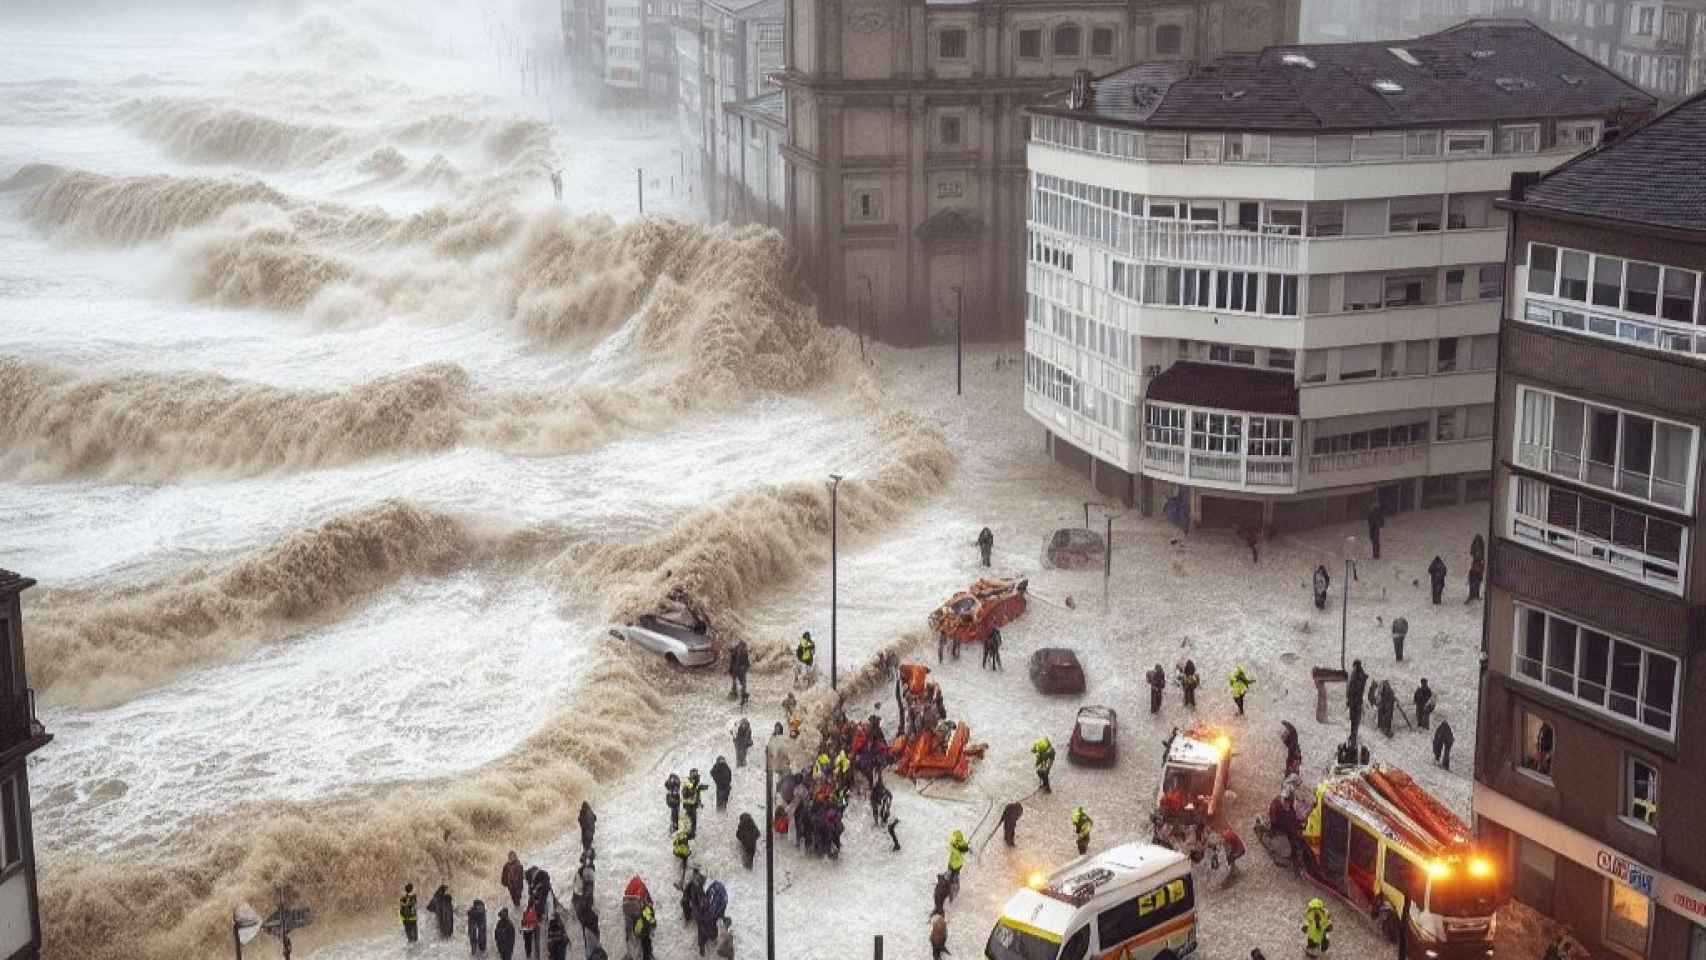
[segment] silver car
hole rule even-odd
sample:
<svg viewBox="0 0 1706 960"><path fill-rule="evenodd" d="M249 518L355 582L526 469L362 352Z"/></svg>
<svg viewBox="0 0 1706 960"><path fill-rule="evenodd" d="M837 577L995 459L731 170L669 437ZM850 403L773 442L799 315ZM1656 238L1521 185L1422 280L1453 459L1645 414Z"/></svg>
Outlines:
<svg viewBox="0 0 1706 960"><path fill-rule="evenodd" d="M687 622L663 615L643 615L633 624L610 628L611 636L653 653L660 654L669 663L680 666L697 667L714 664L718 658L718 647L709 635L707 625L694 619Z"/></svg>

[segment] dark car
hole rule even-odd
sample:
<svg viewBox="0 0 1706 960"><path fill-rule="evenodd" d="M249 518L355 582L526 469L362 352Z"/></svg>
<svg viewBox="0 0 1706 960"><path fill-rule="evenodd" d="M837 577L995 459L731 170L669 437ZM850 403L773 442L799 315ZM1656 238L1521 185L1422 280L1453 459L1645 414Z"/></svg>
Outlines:
<svg viewBox="0 0 1706 960"><path fill-rule="evenodd" d="M1041 648L1034 652L1030 659L1029 670L1030 679L1037 690L1046 694L1066 694L1083 693L1086 687L1084 671L1074 651L1064 648Z"/></svg>
<svg viewBox="0 0 1706 960"><path fill-rule="evenodd" d="M1088 765L1105 766L1114 764L1117 759L1117 738L1118 726L1117 711L1110 707L1090 704L1079 709L1069 744L1068 760Z"/></svg>

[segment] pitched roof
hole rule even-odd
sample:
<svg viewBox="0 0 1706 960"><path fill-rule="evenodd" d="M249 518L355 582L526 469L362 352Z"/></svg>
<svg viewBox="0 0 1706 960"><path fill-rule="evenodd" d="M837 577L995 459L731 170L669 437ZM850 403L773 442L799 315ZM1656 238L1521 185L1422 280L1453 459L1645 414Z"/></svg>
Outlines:
<svg viewBox="0 0 1706 960"><path fill-rule="evenodd" d="M6 569L0 568L0 596L8 595L19 592L35 584L33 580Z"/></svg>
<svg viewBox="0 0 1706 960"><path fill-rule="evenodd" d="M1061 98L1038 112L1093 117L1102 122L1167 129L1224 129L1294 131L1360 130L1479 123L1549 116L1598 116L1620 107L1652 109L1654 98L1526 20L1472 20L1440 32L1408 40L1275 46L1257 53L1225 55L1205 64L1163 63L1140 64L1097 79L1085 111L1069 111Z"/></svg>
<svg viewBox="0 0 1706 960"><path fill-rule="evenodd" d="M1630 133L1559 166L1523 191L1522 203L1564 212L1706 233L1706 185L1702 181L1702 158L1706 156L1706 90L1684 101Z"/></svg>
<svg viewBox="0 0 1706 960"><path fill-rule="evenodd" d="M1292 374L1253 368L1189 361L1175 363L1151 381L1145 399L1191 406L1266 414L1295 416L1299 414L1298 390Z"/></svg>

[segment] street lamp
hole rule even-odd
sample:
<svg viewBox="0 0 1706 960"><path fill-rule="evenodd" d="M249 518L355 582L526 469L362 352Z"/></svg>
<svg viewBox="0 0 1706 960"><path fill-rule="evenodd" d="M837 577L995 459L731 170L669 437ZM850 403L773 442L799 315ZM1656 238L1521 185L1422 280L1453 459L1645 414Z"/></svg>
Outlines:
<svg viewBox="0 0 1706 960"><path fill-rule="evenodd" d="M773 778L773 754L781 737L781 725L777 724L765 745L765 773L766 795L765 805L766 903L766 960L776 960L776 945L774 923L775 910L774 859L775 815L774 811L775 789Z"/></svg>
<svg viewBox="0 0 1706 960"><path fill-rule="evenodd" d="M830 474L830 487L832 498L832 550L831 585L832 589L831 632L831 678L832 690L837 689L837 624L838 602L838 485L842 478L840 474Z"/></svg>
<svg viewBox="0 0 1706 960"><path fill-rule="evenodd" d="M1357 542L1355 536L1347 536L1345 547L1345 569L1342 585L1341 622L1341 670L1347 669L1346 655L1348 628L1348 590L1351 580L1356 578L1356 563L1351 555Z"/></svg>
<svg viewBox="0 0 1706 960"><path fill-rule="evenodd" d="M956 301L955 323L956 341L956 396L962 395L962 342L963 287L955 285L954 290Z"/></svg>

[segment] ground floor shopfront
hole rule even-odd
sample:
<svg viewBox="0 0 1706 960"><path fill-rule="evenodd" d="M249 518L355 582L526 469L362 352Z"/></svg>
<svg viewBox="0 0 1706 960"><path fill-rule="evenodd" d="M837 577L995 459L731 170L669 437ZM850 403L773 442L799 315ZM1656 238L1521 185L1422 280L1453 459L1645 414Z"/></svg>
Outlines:
<svg viewBox="0 0 1706 960"><path fill-rule="evenodd" d="M1568 925L1574 936L1599 957L1662 960L1706 960L1706 890L1651 868L1629 855L1477 783L1473 803L1478 837L1487 850L1502 853L1512 896L1537 910Z"/></svg>

